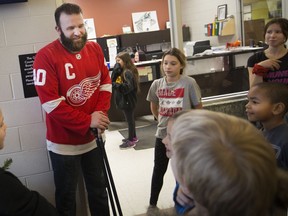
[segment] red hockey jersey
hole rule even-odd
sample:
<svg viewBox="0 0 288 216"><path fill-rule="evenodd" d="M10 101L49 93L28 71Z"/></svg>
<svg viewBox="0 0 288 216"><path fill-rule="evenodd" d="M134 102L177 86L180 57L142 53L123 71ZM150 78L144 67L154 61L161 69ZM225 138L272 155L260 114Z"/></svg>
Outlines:
<svg viewBox="0 0 288 216"><path fill-rule="evenodd" d="M54 144L73 145L78 145L90 143L94 138L89 131L91 120L90 114L96 111L100 111L107 112L110 107L111 89L111 81L102 50L100 46L94 42L88 41L83 49L77 53L70 53L63 47L59 40L56 40L40 50L36 55L33 68L34 79L34 83L43 108L46 113L47 137L47 141Z"/></svg>

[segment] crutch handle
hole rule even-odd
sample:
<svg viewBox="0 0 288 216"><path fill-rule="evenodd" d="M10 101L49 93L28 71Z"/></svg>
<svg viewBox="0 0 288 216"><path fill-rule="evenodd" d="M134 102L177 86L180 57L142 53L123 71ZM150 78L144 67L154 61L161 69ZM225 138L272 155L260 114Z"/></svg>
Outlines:
<svg viewBox="0 0 288 216"><path fill-rule="evenodd" d="M98 129L96 128L90 128L91 131L96 138L98 138Z"/></svg>

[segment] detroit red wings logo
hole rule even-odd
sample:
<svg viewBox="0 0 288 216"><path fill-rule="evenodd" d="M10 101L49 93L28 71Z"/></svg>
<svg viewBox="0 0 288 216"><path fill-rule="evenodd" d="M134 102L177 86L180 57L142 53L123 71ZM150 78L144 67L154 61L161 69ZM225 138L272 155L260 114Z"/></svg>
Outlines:
<svg viewBox="0 0 288 216"><path fill-rule="evenodd" d="M67 95L66 96L68 103L72 105L73 106L80 106L84 104L92 95L96 90L100 84L101 73L98 73L98 75L94 77L90 77L83 80L80 83L73 86L67 91Z"/></svg>

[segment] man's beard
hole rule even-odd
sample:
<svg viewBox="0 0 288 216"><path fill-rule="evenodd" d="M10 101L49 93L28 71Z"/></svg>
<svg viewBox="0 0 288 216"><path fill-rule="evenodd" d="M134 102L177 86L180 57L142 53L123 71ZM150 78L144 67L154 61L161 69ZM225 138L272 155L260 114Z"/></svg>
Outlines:
<svg viewBox="0 0 288 216"><path fill-rule="evenodd" d="M66 37L62 31L61 32L61 36L60 34L61 42L66 49L67 49L71 52L79 52L85 45L87 41L87 34L86 30L84 34L81 38L81 40L76 42L72 39Z"/></svg>

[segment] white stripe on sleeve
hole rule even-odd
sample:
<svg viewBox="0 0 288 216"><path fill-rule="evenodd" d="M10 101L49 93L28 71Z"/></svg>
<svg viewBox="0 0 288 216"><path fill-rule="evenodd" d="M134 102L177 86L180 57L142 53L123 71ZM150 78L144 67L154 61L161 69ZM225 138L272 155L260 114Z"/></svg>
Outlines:
<svg viewBox="0 0 288 216"><path fill-rule="evenodd" d="M62 102L60 101L64 101L66 99L62 96L59 98L51 101L45 102L47 103L42 104L43 109L49 114L50 113Z"/></svg>

